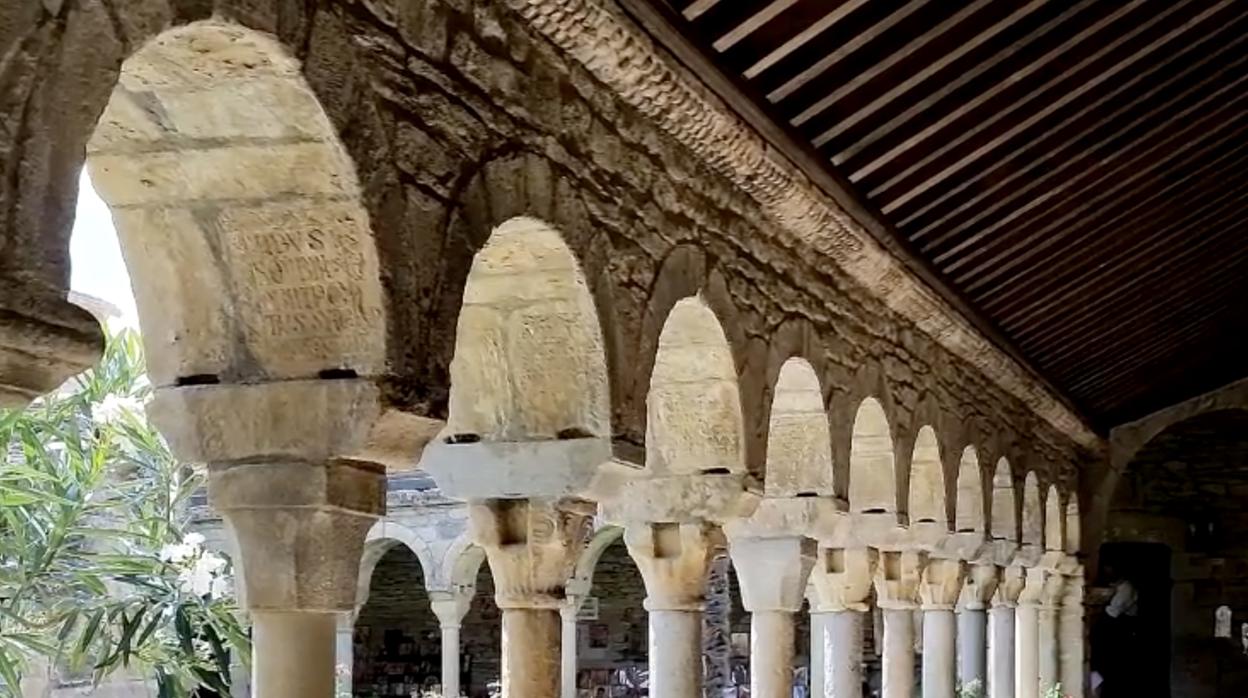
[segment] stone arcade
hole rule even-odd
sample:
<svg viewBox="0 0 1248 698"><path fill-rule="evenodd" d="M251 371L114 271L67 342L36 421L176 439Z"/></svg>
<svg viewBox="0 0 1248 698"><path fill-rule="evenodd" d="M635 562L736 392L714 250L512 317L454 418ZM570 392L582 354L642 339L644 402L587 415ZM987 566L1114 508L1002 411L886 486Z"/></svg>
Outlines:
<svg viewBox="0 0 1248 698"><path fill-rule="evenodd" d="M861 696L867 632L882 649L883 696L916 696L916 666L926 698L954 698L959 686L978 681L992 698L1037 698L1057 684L1072 698L1085 696L1084 551L1080 511L1091 504L1086 475L1105 470L1107 443L1054 390L875 240L860 221L660 48L625 10L609 0L81 0L0 7L0 146L7 174L0 189L0 405L17 408L89 365L100 352L100 329L66 298L67 246L78 170L83 161L114 216L138 302L156 397L148 410L181 459L207 465L211 503L226 523L255 640L253 694L261 698L328 698L377 562L398 544L420 559L425 593L441 634L441 686L448 697L460 694L462 629L481 573L488 573L501 623L501 692L509 698L575 697L577 615L604 549L621 539L644 582L651 697L701 697L707 577L717 559L730 558L750 622L750 696L790 697L800 624L808 624L813 695ZM386 518L387 479L418 469L437 482L440 520ZM870 627L874 608L882 612L882 638ZM1096 494L1101 528L1109 497Z"/></svg>

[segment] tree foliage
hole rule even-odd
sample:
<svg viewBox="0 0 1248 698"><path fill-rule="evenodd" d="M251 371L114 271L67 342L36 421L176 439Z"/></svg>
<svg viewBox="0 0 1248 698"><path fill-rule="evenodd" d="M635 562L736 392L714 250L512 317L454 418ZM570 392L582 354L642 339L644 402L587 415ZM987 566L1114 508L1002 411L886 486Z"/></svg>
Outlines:
<svg viewBox="0 0 1248 698"><path fill-rule="evenodd" d="M142 412L150 391L137 335L130 330L110 336L101 364L23 411L0 411L0 476L0 696L19 696L22 675L40 665L56 667L58 674L97 682L123 666L155 679L161 698L197 695L228 695L231 653L246 662L250 647L228 587L229 563L202 547L203 536L188 532L190 495L203 483L193 469L178 463Z"/></svg>

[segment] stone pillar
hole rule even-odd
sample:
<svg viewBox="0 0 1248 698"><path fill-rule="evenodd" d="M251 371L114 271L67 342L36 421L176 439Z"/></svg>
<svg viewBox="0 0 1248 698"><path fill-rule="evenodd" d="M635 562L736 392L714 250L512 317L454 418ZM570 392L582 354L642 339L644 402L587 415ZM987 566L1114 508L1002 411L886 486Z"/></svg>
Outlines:
<svg viewBox="0 0 1248 698"><path fill-rule="evenodd" d="M336 695L352 695L353 689L354 643L354 624L358 613L340 613L337 620L336 650L335 655Z"/></svg>
<svg viewBox="0 0 1248 698"><path fill-rule="evenodd" d="M812 687L818 674L823 693L812 693L812 698L861 698L863 650L863 628L878 558L875 550L862 548L853 549L822 547L817 552L816 563L810 577L812 628L817 617L826 630L821 638L823 663L814 664L815 649L812 644Z"/></svg>
<svg viewBox="0 0 1248 698"><path fill-rule="evenodd" d="M459 698L461 694L461 681L460 662L461 644L460 637L463 618L469 610L475 589L468 588L446 591L430 590L429 594L432 610L439 620L441 639L441 674L442 696L446 698Z"/></svg>
<svg viewBox="0 0 1248 698"><path fill-rule="evenodd" d="M794 639L793 615L801 609L802 598L814 560L815 545L812 539L794 536L771 538L739 537L731 534L729 550L739 581L744 608L751 613L751 696L755 698L791 698L793 685Z"/></svg>
<svg viewBox="0 0 1248 698"><path fill-rule="evenodd" d="M987 692L988 698L1014 698L1015 682L1015 666L1016 606L1024 584L1023 571L1021 567L1012 566L1001 568L999 582L991 600L988 646L989 650Z"/></svg>
<svg viewBox="0 0 1248 698"><path fill-rule="evenodd" d="M651 698L695 698L702 695L702 616L707 573L713 557L724 545L721 531L713 525L700 523L633 523L626 528L625 540L631 556L639 568L647 590L645 607L649 614L649 678Z"/></svg>
<svg viewBox="0 0 1248 698"><path fill-rule="evenodd" d="M1037 669L1040 695L1043 696L1061 680L1058 671L1058 617L1064 585L1064 576L1051 572L1046 577L1038 610L1038 652Z"/></svg>
<svg viewBox="0 0 1248 698"><path fill-rule="evenodd" d="M986 694L987 676L987 609L997 586L997 566L986 562L978 562L970 565L966 579L960 594L957 610L958 618L957 634L958 638L958 683L964 687L978 686L981 692Z"/></svg>
<svg viewBox="0 0 1248 698"><path fill-rule="evenodd" d="M1083 698L1085 693L1084 620L1084 575L1082 566L1077 566L1066 579L1058 623L1059 649L1059 674L1063 693L1071 698Z"/></svg>
<svg viewBox="0 0 1248 698"><path fill-rule="evenodd" d="M579 594L575 595L569 593L566 603L560 608L561 620L561 672L562 698L576 698L577 693L576 682L578 663L577 651L578 647L578 625L577 618L585 596Z"/></svg>
<svg viewBox="0 0 1248 698"><path fill-rule="evenodd" d="M931 559L923 570L919 591L923 616L922 693L925 698L956 698L956 627L954 609L962 590L965 568L961 560L945 559Z"/></svg>
<svg viewBox="0 0 1248 698"><path fill-rule="evenodd" d="M927 555L917 551L905 550L901 551L881 551L875 574L875 586L878 603L884 613L883 698L910 698L914 693L914 612L918 607L918 590Z"/></svg>
<svg viewBox="0 0 1248 698"><path fill-rule="evenodd" d="M564 588L589 534L592 508L580 501L512 500L499 499L469 502L469 513L474 539L485 550L496 586L496 602L502 613L502 691L507 698L550 698L561 695L562 622L559 609L566 603Z"/></svg>
<svg viewBox="0 0 1248 698"><path fill-rule="evenodd" d="M1025 583L1016 610L1015 669L1015 698L1037 698L1041 696L1039 659L1040 651L1040 606L1043 595L1043 590L1048 573L1044 568L1025 568Z"/></svg>
<svg viewBox="0 0 1248 698"><path fill-rule="evenodd" d="M814 596L809 596L808 600L811 610L809 618L810 622L810 652L809 679L810 696L814 698L823 696L825 692L825 642L827 642L828 625L827 620L830 614L814 612L815 602Z"/></svg>

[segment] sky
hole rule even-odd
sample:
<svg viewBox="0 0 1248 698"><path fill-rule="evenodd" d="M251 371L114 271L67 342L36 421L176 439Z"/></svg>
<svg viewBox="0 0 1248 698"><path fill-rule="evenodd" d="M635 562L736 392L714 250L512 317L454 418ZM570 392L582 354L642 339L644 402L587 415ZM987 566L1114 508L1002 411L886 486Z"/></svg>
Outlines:
<svg viewBox="0 0 1248 698"><path fill-rule="evenodd" d="M129 277L123 260L109 209L96 192L84 167L80 182L80 190L70 248L72 266L70 287L75 291L102 299L116 306L121 312L120 322L137 328L137 314Z"/></svg>

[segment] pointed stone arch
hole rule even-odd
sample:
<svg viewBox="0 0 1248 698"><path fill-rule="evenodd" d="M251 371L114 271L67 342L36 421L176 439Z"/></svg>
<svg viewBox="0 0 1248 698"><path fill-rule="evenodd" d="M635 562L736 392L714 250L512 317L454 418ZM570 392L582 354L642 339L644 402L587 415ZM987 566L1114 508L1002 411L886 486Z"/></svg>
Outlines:
<svg viewBox="0 0 1248 698"><path fill-rule="evenodd" d="M1064 552L1066 547L1065 536L1065 514L1062 504L1061 496L1056 484L1051 484L1048 489L1045 504L1044 541L1046 551Z"/></svg>
<svg viewBox="0 0 1248 698"><path fill-rule="evenodd" d="M955 532L960 533L970 533L985 534L988 530L985 514L985 503L983 477L976 448L971 444L963 449L958 467L957 494L955 513Z"/></svg>
<svg viewBox="0 0 1248 698"><path fill-rule="evenodd" d="M741 403L733 357L723 328L715 314L700 295L686 297L676 302L667 316L660 334L647 396L646 467L655 474L740 473L745 471L745 444Z"/></svg>
<svg viewBox="0 0 1248 698"><path fill-rule="evenodd" d="M1027 473L1024 481L1023 498L1021 541L1024 546L1032 546L1039 547L1043 545L1044 531L1044 511L1038 476L1033 469Z"/></svg>
<svg viewBox="0 0 1248 698"><path fill-rule="evenodd" d="M945 479L940 446L935 429L929 425L924 425L919 431L916 437L911 462L908 497L908 515L911 526L920 525L932 528L947 528L948 524L947 516Z"/></svg>
<svg viewBox="0 0 1248 698"><path fill-rule="evenodd" d="M530 217L515 217L499 225L474 258L464 290L464 301L458 319L455 354L450 366L451 382L447 434L470 435L485 441L535 441L574 437L610 437L611 429L606 356L594 301L576 258L556 230L544 222Z"/></svg>
<svg viewBox="0 0 1248 698"><path fill-rule="evenodd" d="M809 362L799 357L790 357L782 366L776 381L768 428L768 443L765 479L765 492L768 496L783 497L811 494L834 497L832 445L819 379Z"/></svg>
<svg viewBox="0 0 1248 698"><path fill-rule="evenodd" d="M1008 460L1002 456L998 461L993 475L991 505L991 535L994 540L1016 543L1020 540L1019 519L1017 513L1017 502L1012 471Z"/></svg>
<svg viewBox="0 0 1248 698"><path fill-rule="evenodd" d="M850 452L849 502L852 512L862 514L887 514L895 516L897 512L896 479L896 460L892 435L887 416L879 400L873 397L867 397L860 403L853 422Z"/></svg>
<svg viewBox="0 0 1248 698"><path fill-rule="evenodd" d="M355 170L323 108L304 79L298 62L273 37L215 18L170 29L146 44L123 63L118 83L88 145L88 167L97 190L112 212L135 292L152 377L156 386L378 375L386 370L386 322L376 247Z"/></svg>

